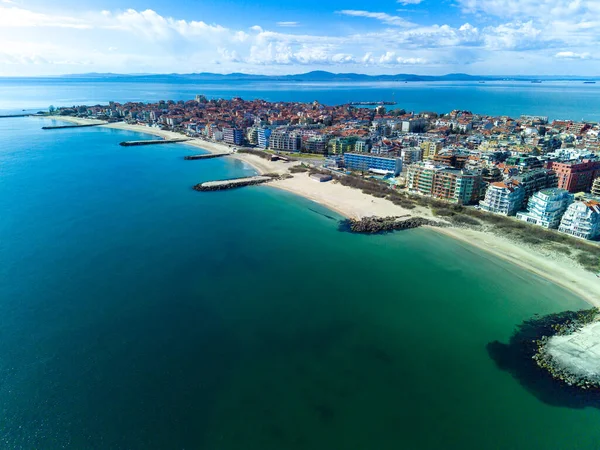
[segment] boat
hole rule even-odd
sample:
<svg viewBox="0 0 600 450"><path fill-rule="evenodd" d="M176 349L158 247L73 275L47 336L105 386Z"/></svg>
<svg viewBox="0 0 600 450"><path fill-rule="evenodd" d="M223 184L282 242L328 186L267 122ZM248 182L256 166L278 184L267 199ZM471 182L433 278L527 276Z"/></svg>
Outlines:
<svg viewBox="0 0 600 450"><path fill-rule="evenodd" d="M584 81L584 84L596 84L596 81Z"/></svg>
<svg viewBox="0 0 600 450"><path fill-rule="evenodd" d="M540 80L532 80L531 83L537 84L541 84L543 82Z"/></svg>

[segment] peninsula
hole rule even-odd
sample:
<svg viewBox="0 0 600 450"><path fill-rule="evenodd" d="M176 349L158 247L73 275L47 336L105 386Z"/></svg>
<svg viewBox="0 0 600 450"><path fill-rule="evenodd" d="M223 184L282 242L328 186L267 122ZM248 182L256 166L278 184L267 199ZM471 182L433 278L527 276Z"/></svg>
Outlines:
<svg viewBox="0 0 600 450"><path fill-rule="evenodd" d="M570 290L596 306L600 306L600 247L597 240L600 235L600 127L595 123L549 120L545 116L497 117L456 110L443 114L431 112L408 112L399 108L388 109L382 104L372 108L349 104L330 106L313 103L272 103L260 100L246 101L240 98L210 100L199 94L194 100L151 104L133 103L61 108L53 118L81 124L103 122L103 127L132 130L157 136L167 140L188 139L185 143L214 153L239 159L256 168L257 172L280 177L267 185L295 193L322 204L351 219L397 217L418 218L447 224L431 229L480 248L495 256L512 262ZM320 182L313 174L331 174L332 181Z"/></svg>

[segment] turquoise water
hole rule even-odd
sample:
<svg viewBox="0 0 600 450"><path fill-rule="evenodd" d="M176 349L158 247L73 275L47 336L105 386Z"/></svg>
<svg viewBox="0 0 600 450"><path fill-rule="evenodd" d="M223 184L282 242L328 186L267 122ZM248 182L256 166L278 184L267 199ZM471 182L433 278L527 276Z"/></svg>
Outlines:
<svg viewBox="0 0 600 450"><path fill-rule="evenodd" d="M24 109L34 112L51 106L71 106L77 104L105 104L111 101L124 102L128 101L151 102L162 100L191 100L198 94L203 94L210 98L228 98L239 96L245 99L261 98L272 102L285 101L312 102L316 100L325 104L341 104L353 101L396 101L399 107L411 111L431 111L442 113L457 109L469 110L482 114L519 116L523 114L547 115L552 119L563 119L600 121L600 113L597 106L600 101L600 84L584 84L580 81L532 83L500 81L481 84L474 82L440 82L316 83L262 82L177 82L133 81L93 79L86 80L51 78L44 79L0 78L0 113L17 113Z"/></svg>
<svg viewBox="0 0 600 450"><path fill-rule="evenodd" d="M554 285L470 247L424 229L382 236L361 236L338 231L338 215L311 202L265 186L213 193L197 193L190 186L204 180L252 173L242 162L223 159L184 161L183 156L199 150L180 145L121 148L117 142L142 135L109 129L41 131L42 119L0 119L0 447L10 449L44 448L211 449L598 449L600 411L547 405L497 366L485 348L493 340L507 342L515 326L534 315L584 307L583 302Z"/></svg>

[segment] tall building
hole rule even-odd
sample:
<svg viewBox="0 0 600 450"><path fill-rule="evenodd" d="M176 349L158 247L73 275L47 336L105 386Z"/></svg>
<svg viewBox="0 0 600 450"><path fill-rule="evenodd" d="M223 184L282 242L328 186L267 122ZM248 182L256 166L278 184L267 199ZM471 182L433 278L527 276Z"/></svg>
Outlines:
<svg viewBox="0 0 600 450"><path fill-rule="evenodd" d="M275 150L279 151L292 152L299 152L301 148L301 140L300 136L293 132L283 131L274 131L271 135L269 139L269 148Z"/></svg>
<svg viewBox="0 0 600 450"><path fill-rule="evenodd" d="M327 154L327 138L323 136L310 136L307 140L303 142L303 150L308 153L323 154Z"/></svg>
<svg viewBox="0 0 600 450"><path fill-rule="evenodd" d="M422 151L422 159L424 160L433 158L436 155L441 151L443 147L441 141L426 141L419 144Z"/></svg>
<svg viewBox="0 0 600 450"><path fill-rule="evenodd" d="M355 144L357 141L357 137L349 137L345 138L335 138L329 141L330 151L333 154L343 154L347 152L351 152L355 151Z"/></svg>
<svg viewBox="0 0 600 450"><path fill-rule="evenodd" d="M564 189L556 188L551 188L542 190L536 193L529 199L527 212L517 212L517 218L524 221L547 228L558 229L562 217L569 206L573 201L573 195Z"/></svg>
<svg viewBox="0 0 600 450"><path fill-rule="evenodd" d="M558 163L560 162L551 162L551 168L558 174L558 187L565 189L572 193L583 192L588 192L592 186L594 179L600 176L600 161L584 160L583 161Z"/></svg>
<svg viewBox="0 0 600 450"><path fill-rule="evenodd" d="M543 189L557 187L558 181L556 173L552 170L546 169L536 169L514 177L514 180L521 184L525 191L525 196L523 206L526 207L529 199L533 194Z"/></svg>
<svg viewBox="0 0 600 450"><path fill-rule="evenodd" d="M410 192L417 193L461 204L469 204L476 203L480 198L482 182L482 178L479 173L436 165L429 163L422 163L409 166L407 170L407 187Z"/></svg>
<svg viewBox="0 0 600 450"><path fill-rule="evenodd" d="M269 147L269 143L270 137L272 133L272 130L267 128L259 128L257 132L257 143L259 148L261 148L265 149Z"/></svg>
<svg viewBox="0 0 600 450"><path fill-rule="evenodd" d="M481 209L490 212L509 216L517 213L522 207L525 195L525 189L516 180L506 180L508 181L491 183L487 189L484 200L480 202Z"/></svg>
<svg viewBox="0 0 600 450"><path fill-rule="evenodd" d="M414 118L402 121L401 126L401 132L422 132L425 128L427 124L427 120L422 118Z"/></svg>
<svg viewBox="0 0 600 450"><path fill-rule="evenodd" d="M591 192L593 196L600 197L600 176L594 180L592 187Z"/></svg>
<svg viewBox="0 0 600 450"><path fill-rule="evenodd" d="M593 239L600 236L600 202L593 200L572 203L564 214L559 227L559 231L573 236L585 239Z"/></svg>
<svg viewBox="0 0 600 450"><path fill-rule="evenodd" d="M404 166L408 166L408 165L416 163L422 160L422 152L421 148L415 148L405 148L401 150L401 156Z"/></svg>
<svg viewBox="0 0 600 450"><path fill-rule="evenodd" d="M258 128L256 127L249 127L247 131L246 138L249 144L252 145L257 145L258 143Z"/></svg>
<svg viewBox="0 0 600 450"><path fill-rule="evenodd" d="M390 158L378 156L370 154L349 153L345 153L343 157L345 167L351 170L362 171L367 171L396 176L400 174L402 170L402 160L399 158Z"/></svg>
<svg viewBox="0 0 600 450"><path fill-rule="evenodd" d="M236 145L242 145L243 141L243 132L241 129L233 128L223 128L223 141L229 144Z"/></svg>

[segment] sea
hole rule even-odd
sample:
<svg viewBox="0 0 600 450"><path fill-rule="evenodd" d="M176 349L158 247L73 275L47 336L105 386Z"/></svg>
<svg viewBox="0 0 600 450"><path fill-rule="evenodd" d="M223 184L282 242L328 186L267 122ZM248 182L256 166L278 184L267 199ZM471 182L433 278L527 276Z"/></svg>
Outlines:
<svg viewBox="0 0 600 450"><path fill-rule="evenodd" d="M203 194L191 188L201 181L254 174L252 166L226 158L187 162L183 157L200 151L182 144L122 148L118 142L151 137L128 131L98 128L42 130L43 125L60 124L45 118L0 118L0 449L150 449L263 450L310 449L462 449L598 449L600 445L600 403L572 402L542 387L527 370L515 370L516 361L499 358L495 348L506 345L523 322L547 314L588 307L581 299L548 281L468 245L426 229L371 236L343 232L339 214L298 196L265 185ZM99 101L143 94L132 92L117 98L116 91L100 92L90 92ZM57 91L40 91L40 103L61 103ZM22 90L25 107L33 98L26 82ZM270 92L270 98L291 97L289 92ZM74 86L70 99L79 98L81 87ZM13 101L6 109L19 109Z"/></svg>
<svg viewBox="0 0 600 450"><path fill-rule="evenodd" d="M545 81L541 83L533 83L526 81L440 82L305 82L261 81L257 82L239 81L197 81L166 78L144 80L121 78L0 78L0 114L12 114L47 110L50 105L61 106L104 104L113 101L155 102L161 100L193 100L197 94L205 95L208 99L239 97L249 100L258 98L274 102L319 102L328 105L344 104L350 102L372 102L385 101L397 103L394 107L416 112L427 111L446 113L456 109L497 116L505 115L517 118L523 114L546 116L552 119L600 121L600 84L585 84L581 81Z"/></svg>

